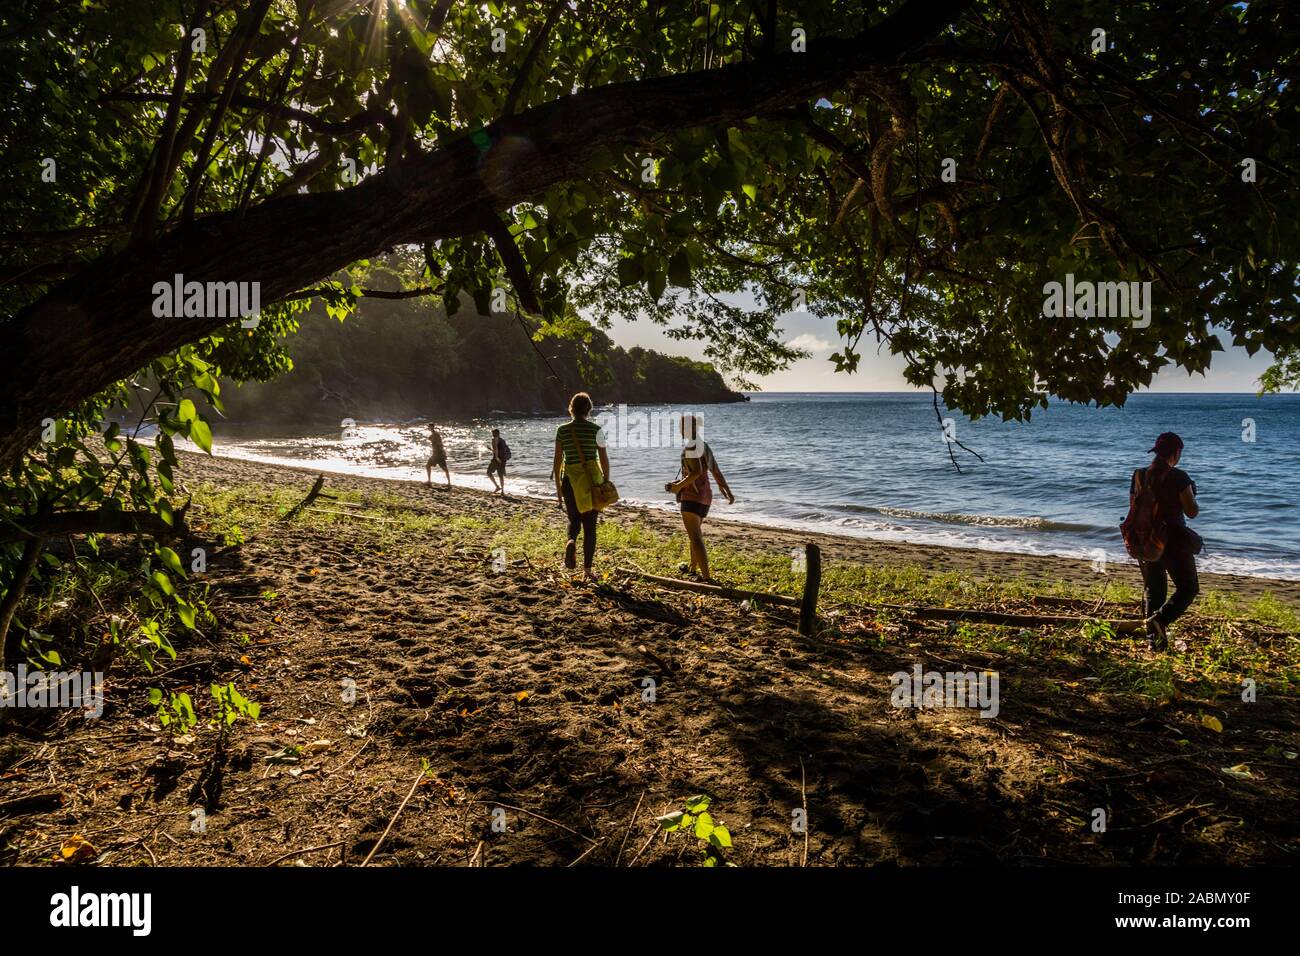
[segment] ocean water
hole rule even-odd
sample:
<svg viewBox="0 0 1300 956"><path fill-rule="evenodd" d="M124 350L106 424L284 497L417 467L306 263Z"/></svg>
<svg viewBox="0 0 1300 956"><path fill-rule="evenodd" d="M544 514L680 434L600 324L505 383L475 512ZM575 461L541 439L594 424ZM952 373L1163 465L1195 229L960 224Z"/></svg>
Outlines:
<svg viewBox="0 0 1300 956"><path fill-rule="evenodd" d="M1201 516L1192 523L1206 541L1203 570L1300 580L1300 395L1152 394L1134 396L1124 408L1101 409L1055 402L1026 423L966 420L960 413L944 412L957 439L984 457L982 462L956 447L957 471L927 393L762 393L742 405L598 407L607 425L612 475L625 499L657 507L676 508L662 486L676 475L681 448L675 417L686 410L703 416L703 430L738 501L731 507L718 494L709 520L737 519L886 540L1127 562L1117 527L1127 508L1127 486L1132 470L1150 462L1146 450L1160 431L1177 431L1187 443L1181 465L1198 484ZM347 433L216 424L216 453L366 475L423 480L428 448L426 425L415 422L361 424ZM456 484L487 489L489 429L499 427L510 445L509 492L549 496L554 427L565 419L503 416L472 422L439 422Z"/></svg>

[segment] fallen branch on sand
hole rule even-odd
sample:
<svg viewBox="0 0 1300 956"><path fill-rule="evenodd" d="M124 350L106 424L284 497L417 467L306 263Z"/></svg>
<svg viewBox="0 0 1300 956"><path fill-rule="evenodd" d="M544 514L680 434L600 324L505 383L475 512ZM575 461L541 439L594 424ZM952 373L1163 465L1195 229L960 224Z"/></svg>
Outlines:
<svg viewBox="0 0 1300 956"><path fill-rule="evenodd" d="M0 802L0 818L47 811L59 808L63 802L62 792L55 790L45 790Z"/></svg>
<svg viewBox="0 0 1300 956"><path fill-rule="evenodd" d="M1140 619L1101 619L1075 616L1021 614L975 609L929 607L880 603L853 606L857 609L894 612L921 619L977 623L1011 627L1075 626L1092 621L1110 625L1118 633L1131 633L1142 629L1143 623ZM787 595L753 591L660 576L625 568L618 568L615 573L643 580L663 588L705 594L732 600L746 600L802 609L800 633L811 634L820 575L811 573L815 564L810 545L809 572L803 600Z"/></svg>
<svg viewBox="0 0 1300 956"><path fill-rule="evenodd" d="M816 545L807 545L808 560L803 599L767 592L759 592L727 587L722 585L664 577L626 568L616 568L615 573L644 580L663 588L681 590L710 595L728 599L797 608L800 612L798 630L801 635L812 636L816 631L817 617L816 613L817 595L820 583L820 554Z"/></svg>
<svg viewBox="0 0 1300 956"><path fill-rule="evenodd" d="M798 598L774 593L750 591L713 584L664 577L624 568L617 568L615 573L639 578L665 588L708 594L733 600L751 600L799 608L801 602Z"/></svg>
<svg viewBox="0 0 1300 956"><path fill-rule="evenodd" d="M352 512L337 511L319 508L310 508L306 510L316 513L333 515L379 522L382 523L401 523L393 519L389 519Z"/></svg>
<svg viewBox="0 0 1300 956"><path fill-rule="evenodd" d="M862 606L867 609L892 611L923 619L990 624L1000 626L1016 627L1063 626L1079 625L1093 621L1111 625L1117 633L1126 633L1138 630L1143 626L1143 621L1135 619L1122 620L1118 619L1106 620L1072 616L1019 614L975 609L947 608L885 604L873 604Z"/></svg>

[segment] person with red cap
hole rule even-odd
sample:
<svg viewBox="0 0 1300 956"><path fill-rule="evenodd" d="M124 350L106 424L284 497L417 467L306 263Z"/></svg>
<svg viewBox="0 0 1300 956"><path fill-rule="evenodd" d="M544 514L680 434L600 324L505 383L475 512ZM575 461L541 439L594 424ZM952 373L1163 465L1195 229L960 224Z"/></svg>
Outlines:
<svg viewBox="0 0 1300 956"><path fill-rule="evenodd" d="M1144 585L1144 611L1146 631L1154 650L1165 650L1168 646L1167 628L1187 610L1200 591L1195 558L1203 544L1199 535L1186 525L1186 518L1195 518L1199 513L1195 484L1185 471L1178 468L1184 446L1183 440L1172 431L1160 434L1149 452L1155 456L1149 468L1135 470L1130 486L1130 508L1142 488L1150 488L1158 505L1158 514L1164 526L1165 548L1159 560L1139 562ZM1167 576L1174 582L1174 594L1167 597Z"/></svg>

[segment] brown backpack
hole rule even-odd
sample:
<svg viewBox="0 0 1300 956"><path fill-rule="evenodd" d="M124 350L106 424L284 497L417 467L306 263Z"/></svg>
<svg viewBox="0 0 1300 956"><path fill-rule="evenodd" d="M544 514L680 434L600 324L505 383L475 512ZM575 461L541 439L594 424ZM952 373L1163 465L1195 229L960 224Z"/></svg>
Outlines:
<svg viewBox="0 0 1300 956"><path fill-rule="evenodd" d="M1153 480L1150 475L1151 469L1137 469L1133 477L1134 493L1128 514L1119 527L1128 553L1137 560L1147 562L1159 561L1163 556L1168 542L1167 521L1161 513L1158 490L1162 483L1161 478L1167 477L1170 469L1166 469Z"/></svg>

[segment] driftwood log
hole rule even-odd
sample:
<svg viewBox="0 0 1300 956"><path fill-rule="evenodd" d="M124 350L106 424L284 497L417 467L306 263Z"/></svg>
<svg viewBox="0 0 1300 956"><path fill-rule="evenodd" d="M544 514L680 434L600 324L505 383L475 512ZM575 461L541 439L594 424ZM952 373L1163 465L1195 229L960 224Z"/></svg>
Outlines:
<svg viewBox="0 0 1300 956"><path fill-rule="evenodd" d="M690 581L655 575L621 567L615 572L640 579L664 588L711 595L732 600L750 600L800 609L799 633L805 635L815 634L817 601L821 578L821 555L817 545L809 543L806 547L806 571L803 598L765 592L758 592L695 581ZM857 606L864 610L888 611L926 620L979 623L1005 627L1076 626L1090 622L1110 625L1118 633L1133 633L1141 630L1144 625L1141 619L1101 619L1090 617L1024 614L975 609L934 607L879 603Z"/></svg>
<svg viewBox="0 0 1300 956"><path fill-rule="evenodd" d="M796 608L800 613L798 630L800 634L810 636L815 633L817 620L816 609L821 577L821 559L820 550L816 544L809 544L805 546L806 570L803 594L801 598L769 592L759 592L696 581L691 581L660 576L625 568L616 568L616 573L640 579L667 589L682 590L734 600L759 602Z"/></svg>
<svg viewBox="0 0 1300 956"><path fill-rule="evenodd" d="M1075 616L1022 614L975 609L947 608L890 604L872 604L862 606L866 609L891 611L922 619L978 623L1012 627L1067 626L1093 622L1111 625L1117 633L1126 633L1140 630L1143 626L1143 621L1136 619L1101 619Z"/></svg>
<svg viewBox="0 0 1300 956"><path fill-rule="evenodd" d="M790 596L766 592L758 592L695 581L684 580L660 576L625 568L618 568L615 573L638 578L665 588L711 595L732 600L752 600L798 608L801 604L800 599Z"/></svg>

